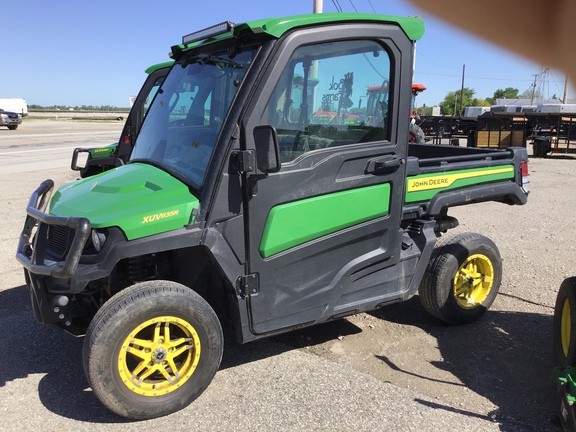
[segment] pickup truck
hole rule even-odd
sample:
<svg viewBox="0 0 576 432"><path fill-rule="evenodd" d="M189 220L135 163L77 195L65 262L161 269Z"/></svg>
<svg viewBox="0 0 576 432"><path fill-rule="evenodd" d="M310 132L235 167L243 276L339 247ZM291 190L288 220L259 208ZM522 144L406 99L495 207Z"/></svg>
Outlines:
<svg viewBox="0 0 576 432"><path fill-rule="evenodd" d="M16 130L22 122L22 118L20 114L14 112L6 111L0 108L0 126L6 126L10 130Z"/></svg>
<svg viewBox="0 0 576 432"><path fill-rule="evenodd" d="M420 19L366 14L339 13L259 20L236 25L228 21L185 36L170 52L174 62L144 120L126 165L60 187L52 197L53 181L45 180L31 196L17 252L30 292L36 320L46 325L84 338L83 365L94 394L113 412L132 419L156 418L186 407L206 389L219 367L223 350L223 329L231 331L241 343L383 307L412 297L418 292L426 310L448 324L465 324L482 317L497 295L502 276L502 261L495 242L479 234L443 235L459 222L448 214L451 207L493 200L510 205L527 203L528 159L525 148L483 149L408 143L414 47L425 31ZM386 80L378 122L345 121L353 109L363 117L351 98ZM329 123L313 114L320 111L335 112Z"/></svg>
<svg viewBox="0 0 576 432"><path fill-rule="evenodd" d="M123 165L128 162L137 135L140 129L142 122L150 104L173 63L173 61L168 61L151 66L145 70L147 77L132 106L118 142L110 145L96 148L74 148L71 164L71 169L75 171L79 171L82 179ZM86 157L82 166L79 162L82 153L86 153Z"/></svg>

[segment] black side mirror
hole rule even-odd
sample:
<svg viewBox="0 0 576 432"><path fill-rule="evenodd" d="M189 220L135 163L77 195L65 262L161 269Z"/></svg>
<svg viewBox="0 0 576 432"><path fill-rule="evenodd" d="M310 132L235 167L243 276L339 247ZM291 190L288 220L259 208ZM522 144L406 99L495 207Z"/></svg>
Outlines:
<svg viewBox="0 0 576 432"><path fill-rule="evenodd" d="M274 127L270 125L262 125L254 128L253 132L256 151L256 161L258 170L265 173L278 172L281 166L279 155L279 146L277 133Z"/></svg>

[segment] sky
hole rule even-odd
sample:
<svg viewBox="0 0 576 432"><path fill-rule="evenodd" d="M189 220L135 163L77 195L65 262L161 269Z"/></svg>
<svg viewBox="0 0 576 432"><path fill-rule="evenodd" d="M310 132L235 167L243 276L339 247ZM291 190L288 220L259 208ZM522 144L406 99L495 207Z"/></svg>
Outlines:
<svg viewBox="0 0 576 432"><path fill-rule="evenodd" d="M0 15L0 28L3 44L0 60L0 97L26 98L28 104L80 106L84 105L129 107L129 97L137 94L145 78L145 69L150 65L169 60L168 53L172 45L180 43L183 35L227 20L238 23L262 18L279 17L312 12L313 0L276 1L272 0L153 1L105 0L94 2L63 0L29 0L10 3L10 13ZM427 32L417 44L414 82L425 84L428 90L418 96L417 105L438 105L450 91L459 91L465 64L464 85L475 90L475 98L492 97L495 90L509 87L518 88L521 93L531 87L535 74L541 73L541 65L526 61L516 55L484 42L438 20L404 0L324 0L324 12L337 12L337 6L347 12L363 12L405 16L421 16L425 22ZM559 71L548 74L548 84L543 88L544 96L563 96L564 77ZM568 97L575 97L571 89Z"/></svg>

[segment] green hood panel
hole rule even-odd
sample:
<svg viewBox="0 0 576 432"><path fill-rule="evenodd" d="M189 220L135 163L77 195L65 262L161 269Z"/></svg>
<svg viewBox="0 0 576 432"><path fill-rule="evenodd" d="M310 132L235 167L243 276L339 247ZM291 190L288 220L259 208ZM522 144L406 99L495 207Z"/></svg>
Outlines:
<svg viewBox="0 0 576 432"><path fill-rule="evenodd" d="M88 218L94 228L117 226L123 230L129 240L160 233L180 228L190 223L192 211L198 207L198 199L191 194L187 186L167 173L151 165L134 163L91 177L64 185L55 193L50 206L50 213L59 216L75 216Z"/></svg>

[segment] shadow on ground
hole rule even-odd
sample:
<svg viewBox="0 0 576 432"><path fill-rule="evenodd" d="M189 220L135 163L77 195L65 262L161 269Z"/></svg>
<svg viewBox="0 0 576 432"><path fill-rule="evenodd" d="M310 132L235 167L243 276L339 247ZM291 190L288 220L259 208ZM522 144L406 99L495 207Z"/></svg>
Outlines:
<svg viewBox="0 0 576 432"><path fill-rule="evenodd" d="M428 316L416 298L407 302L387 307L372 314L377 318L394 323L418 327L437 339L443 361L432 364L439 369L447 370L473 391L485 397L499 408L486 418L499 423L502 431L537 431L554 430L553 400L554 392L550 382L552 364L551 316L532 313L506 312L490 312L480 321L466 326L456 327L447 326ZM12 348L0 350L0 388L13 380L25 378L32 374L44 374L38 386L39 399L47 409L66 418L95 423L121 423L126 421L105 409L90 390L82 366L82 340L60 333L36 323L31 309L27 287L22 286L0 292L0 345ZM277 355L292 349L329 342L340 336L350 336L362 332L359 328L344 319L317 327L305 329L240 346L228 337L221 370ZM416 400L424 405L443 410L476 417L485 417L473 412L423 400ZM417 371L404 370L384 355L379 355L383 367L390 367L400 372L414 375L419 379L433 381L431 377L419 375Z"/></svg>
<svg viewBox="0 0 576 432"><path fill-rule="evenodd" d="M551 379L553 367L552 315L522 312L490 311L479 321L465 326L448 326L429 316L416 297L409 301L372 313L376 317L395 323L419 327L437 340L438 347L443 361L431 362L436 368L450 372L466 387L489 400L498 408L487 416L465 410L423 400L418 401L424 405L473 417L480 417L499 423L502 431L539 431L556 430L555 406L554 401L555 393ZM407 371L396 365L387 356L377 356L387 366L403 373L417 375L417 371ZM419 376L423 380L432 380L426 376Z"/></svg>
<svg viewBox="0 0 576 432"><path fill-rule="evenodd" d="M32 312L28 290L25 285L0 292L0 326L3 330L0 334L0 346L12 348L0 350L0 389L13 380L25 378L33 374L44 374L38 386L38 394L43 405L49 410L64 417L85 422L102 423L121 423L129 421L115 415L102 406L90 389L82 365L82 351L83 339L60 333L37 323ZM293 349L291 346L277 342L273 339L266 339L241 346L228 336L220 370L274 356ZM338 333L347 332L351 334L360 330L352 324L342 321ZM316 338L318 343L329 340L335 336L330 332L326 332L322 338Z"/></svg>

